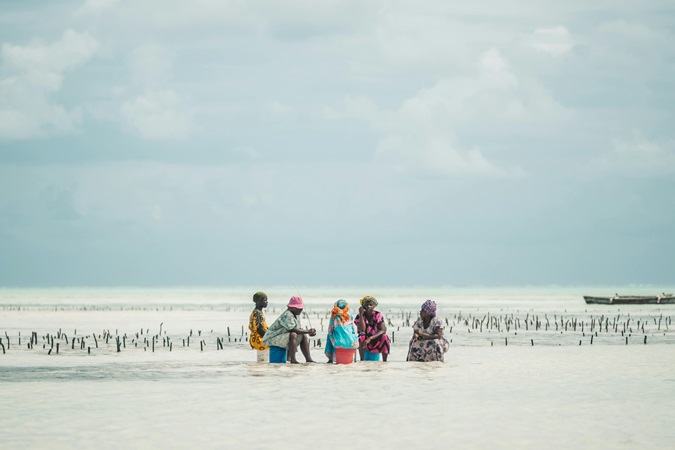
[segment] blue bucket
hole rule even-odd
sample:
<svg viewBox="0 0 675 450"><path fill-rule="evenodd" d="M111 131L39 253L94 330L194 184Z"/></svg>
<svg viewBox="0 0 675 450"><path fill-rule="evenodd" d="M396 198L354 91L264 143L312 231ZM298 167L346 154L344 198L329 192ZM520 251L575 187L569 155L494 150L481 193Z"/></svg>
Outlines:
<svg viewBox="0 0 675 450"><path fill-rule="evenodd" d="M370 352L367 350L365 350L364 353L364 361L380 361L380 353L374 353Z"/></svg>
<svg viewBox="0 0 675 450"><path fill-rule="evenodd" d="M287 363L287 349L282 347L274 346L270 346L269 351L269 363Z"/></svg>

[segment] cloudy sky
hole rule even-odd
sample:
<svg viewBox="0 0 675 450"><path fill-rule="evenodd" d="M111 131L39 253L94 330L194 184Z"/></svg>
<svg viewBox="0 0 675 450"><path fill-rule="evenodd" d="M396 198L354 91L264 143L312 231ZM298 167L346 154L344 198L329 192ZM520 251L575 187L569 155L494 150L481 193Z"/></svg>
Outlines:
<svg viewBox="0 0 675 450"><path fill-rule="evenodd" d="M215 286L238 285L610 285L675 283L675 9L670 1L587 0L359 1L127 0L45 1L3 0L0 4L0 286Z"/></svg>

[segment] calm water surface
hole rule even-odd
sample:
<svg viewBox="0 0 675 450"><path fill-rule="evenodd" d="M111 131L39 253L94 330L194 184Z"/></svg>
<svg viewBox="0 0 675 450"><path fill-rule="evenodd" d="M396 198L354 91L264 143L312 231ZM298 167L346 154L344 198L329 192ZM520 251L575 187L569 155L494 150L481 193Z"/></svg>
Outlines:
<svg viewBox="0 0 675 450"><path fill-rule="evenodd" d="M497 292L446 292L443 297L405 291L381 296L380 308L390 316L396 337L390 363L359 363L347 366L319 364L273 366L252 363L254 357L245 341L236 342L249 309L246 292L188 291L10 291L0 292L0 336L9 335L13 347L0 356L0 440L2 448L334 448L341 443L388 448L450 447L461 448L669 448L675 438L671 425L675 400L675 353L670 326L665 326L675 311L650 307L635 309L588 308L574 292L552 290L548 293L523 290L500 297ZM405 314L413 314L426 296L441 301L441 314L450 319L453 343L444 363L416 364L403 362L411 328L403 326ZM492 317L541 318L587 321L601 316L648 323L644 335L634 329L627 346L619 330L600 333L591 346L588 330L493 330L478 331L464 324L465 317L482 318L489 313ZM62 345L60 354L47 355L44 335L60 332L84 339L93 352ZM318 329L330 299L347 294L320 291L307 300L311 324ZM137 333L159 334L160 323L164 337L170 337L174 348L133 346ZM105 331L120 336L127 333L127 347L118 353L112 341L95 347L91 336ZM268 322L281 312L284 302L271 299ZM39 345L29 350L25 344L33 330L40 335ZM216 350L215 339L227 340L227 326L231 335L223 350ZM314 348L313 357L322 362L321 348ZM190 348L181 343L193 331ZM203 351L198 346L199 340L207 343Z"/></svg>

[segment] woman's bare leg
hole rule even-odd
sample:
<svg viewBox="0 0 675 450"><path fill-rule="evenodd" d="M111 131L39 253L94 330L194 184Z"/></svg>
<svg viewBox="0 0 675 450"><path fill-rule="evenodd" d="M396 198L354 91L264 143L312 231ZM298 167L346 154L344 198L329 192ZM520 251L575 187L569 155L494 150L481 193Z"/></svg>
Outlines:
<svg viewBox="0 0 675 450"><path fill-rule="evenodd" d="M297 346L297 334L294 332L290 332L287 353L288 351L288 360L293 364L299 364L296 358Z"/></svg>
<svg viewBox="0 0 675 450"><path fill-rule="evenodd" d="M307 337L307 335L303 334L301 339L301 343L300 345L302 353L305 358L306 362L314 362L312 358L311 357L309 344L309 340Z"/></svg>

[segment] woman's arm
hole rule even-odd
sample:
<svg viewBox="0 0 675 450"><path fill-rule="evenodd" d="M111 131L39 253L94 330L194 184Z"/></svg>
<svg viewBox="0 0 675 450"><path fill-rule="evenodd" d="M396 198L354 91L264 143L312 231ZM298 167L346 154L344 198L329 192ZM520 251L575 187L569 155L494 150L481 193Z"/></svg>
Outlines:
<svg viewBox="0 0 675 450"><path fill-rule="evenodd" d="M434 339L440 339L443 335L443 329L441 326L437 326L439 327L436 327L433 334L428 334L421 331L416 331L417 336L421 339L425 339L429 340Z"/></svg>
<svg viewBox="0 0 675 450"><path fill-rule="evenodd" d="M373 340L374 340L385 334L387 329L384 320L378 324L378 332L371 336L366 339L365 342L366 344Z"/></svg>
<svg viewBox="0 0 675 450"><path fill-rule="evenodd" d="M257 328L256 330L261 337L264 336L266 330L263 326L263 318L261 313L256 314Z"/></svg>
<svg viewBox="0 0 675 450"><path fill-rule="evenodd" d="M316 334L316 330L313 328L309 329L309 330L294 328L295 329L291 329L290 332L294 332L297 334L308 334L311 336L315 336Z"/></svg>
<svg viewBox="0 0 675 450"><path fill-rule="evenodd" d="M360 333L365 333L366 329L365 321L365 317L364 315L365 311L362 305L359 309L357 328Z"/></svg>

